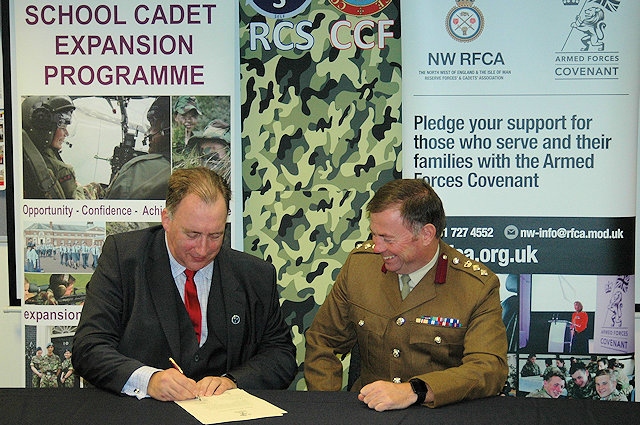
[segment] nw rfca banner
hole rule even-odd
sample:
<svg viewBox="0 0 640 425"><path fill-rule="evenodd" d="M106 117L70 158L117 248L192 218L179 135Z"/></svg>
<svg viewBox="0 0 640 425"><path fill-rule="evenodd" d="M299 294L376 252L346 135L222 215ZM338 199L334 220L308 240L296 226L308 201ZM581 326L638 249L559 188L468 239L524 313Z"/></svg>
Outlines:
<svg viewBox="0 0 640 425"><path fill-rule="evenodd" d="M516 395L540 394L545 366L555 366L566 371L566 387L562 396L575 397L570 360L589 366L591 382L596 371L590 363L592 357L609 357L609 365L619 365L618 380L626 382L635 375L633 313L635 292L636 198L640 62L640 26L628 24L630 18L640 15L640 2L629 0L543 0L529 3L500 0L447 0L436 2L408 0L402 2L403 104L403 178L420 178L431 184L442 199L448 218L444 240L472 259L483 263L500 276L503 320L507 329L510 371L508 389Z"/></svg>

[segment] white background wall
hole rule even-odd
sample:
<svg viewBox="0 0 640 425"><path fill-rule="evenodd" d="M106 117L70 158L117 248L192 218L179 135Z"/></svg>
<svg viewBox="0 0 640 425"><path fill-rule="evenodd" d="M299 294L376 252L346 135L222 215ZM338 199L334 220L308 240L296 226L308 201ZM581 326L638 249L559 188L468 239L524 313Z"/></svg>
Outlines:
<svg viewBox="0 0 640 425"><path fill-rule="evenodd" d="M9 303L8 252L7 243L0 243L0 345L3 347L0 350L0 364L6 365L0 375L0 387L25 387L24 359L24 343L22 339L20 307L8 307ZM4 211L0 213L4 215Z"/></svg>

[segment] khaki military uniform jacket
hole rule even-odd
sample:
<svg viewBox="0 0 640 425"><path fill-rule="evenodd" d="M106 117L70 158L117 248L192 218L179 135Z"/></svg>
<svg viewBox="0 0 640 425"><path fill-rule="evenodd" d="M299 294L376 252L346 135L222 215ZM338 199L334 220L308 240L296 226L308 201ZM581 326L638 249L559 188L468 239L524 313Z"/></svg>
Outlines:
<svg viewBox="0 0 640 425"><path fill-rule="evenodd" d="M130 160L123 166L110 184L106 191L106 199L165 199L168 186L168 182L171 172L171 164L161 153L152 153L135 157Z"/></svg>
<svg viewBox="0 0 640 425"><path fill-rule="evenodd" d="M357 391L364 385L378 380L404 382L416 376L426 382L434 393L435 401L428 406L434 407L459 401L498 394L506 381L508 370L506 358L507 346L505 327L502 321L498 277L484 266L470 260L441 240L439 261L415 287L405 300L401 299L397 273L384 271L382 257L373 252L373 242L367 242L351 253L340 272L330 294L320 308L311 326L306 333L305 378L309 390L340 390L342 386L342 365L338 356L349 352L357 341L361 354L361 375L351 390Z"/></svg>
<svg viewBox="0 0 640 425"><path fill-rule="evenodd" d="M73 167L62 160L59 153L50 147L46 147L42 152L43 159L49 168L53 173L56 179L59 183L65 195L66 199L86 199L83 189L77 183Z"/></svg>

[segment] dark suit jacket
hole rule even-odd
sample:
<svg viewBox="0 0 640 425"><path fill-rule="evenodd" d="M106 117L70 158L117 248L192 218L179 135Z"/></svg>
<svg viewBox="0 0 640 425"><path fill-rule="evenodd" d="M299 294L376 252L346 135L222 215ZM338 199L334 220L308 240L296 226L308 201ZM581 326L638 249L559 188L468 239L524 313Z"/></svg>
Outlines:
<svg viewBox="0 0 640 425"><path fill-rule="evenodd" d="M198 349L196 340L185 333L186 310L173 280L162 226L147 229L109 236L105 241L98 265L87 287L87 295L73 345L73 363L75 371L94 385L119 393L133 371L144 365L165 369L170 368L169 357L173 357L182 367L186 375L197 380L206 375L218 376L222 373L230 373L237 379L239 387L253 389L283 389L288 387L296 373L295 347L292 342L290 329L283 319L280 308L274 266L248 254L223 247L215 260L212 287L220 285L225 310L208 308L209 339L218 338L224 352L215 354L225 370L202 370L209 361L199 362L202 351ZM211 320L213 313L223 320ZM212 290L212 295L220 292Z"/></svg>

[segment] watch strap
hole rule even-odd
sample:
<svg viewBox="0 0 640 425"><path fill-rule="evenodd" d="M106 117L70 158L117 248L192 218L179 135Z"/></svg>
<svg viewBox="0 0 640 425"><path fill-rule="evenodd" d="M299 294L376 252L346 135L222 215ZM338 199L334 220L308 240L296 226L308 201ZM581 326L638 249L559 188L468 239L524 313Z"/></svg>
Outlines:
<svg viewBox="0 0 640 425"><path fill-rule="evenodd" d="M417 395L417 399L414 405L420 405L424 403L428 390L426 383L420 379L416 378L411 378L409 382L413 391Z"/></svg>
<svg viewBox="0 0 640 425"><path fill-rule="evenodd" d="M234 384L238 385L236 378L232 375L228 373L225 373L220 376L231 380Z"/></svg>

